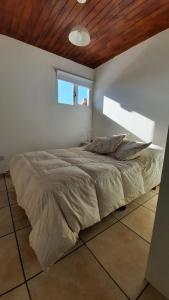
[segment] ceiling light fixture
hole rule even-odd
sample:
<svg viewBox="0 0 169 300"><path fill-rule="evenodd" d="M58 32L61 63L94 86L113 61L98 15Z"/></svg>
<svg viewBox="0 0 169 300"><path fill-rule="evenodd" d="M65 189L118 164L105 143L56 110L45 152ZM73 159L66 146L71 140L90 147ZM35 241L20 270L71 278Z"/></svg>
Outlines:
<svg viewBox="0 0 169 300"><path fill-rule="evenodd" d="M86 3L87 0L77 0L78 3L82 4Z"/></svg>
<svg viewBox="0 0 169 300"><path fill-rule="evenodd" d="M77 25L73 27L69 34L69 41L74 45L82 47L87 46L90 42L91 40L90 35L86 27L85 27L81 25ZM81 4L85 4L86 2L86 0L77 0L77 2Z"/></svg>

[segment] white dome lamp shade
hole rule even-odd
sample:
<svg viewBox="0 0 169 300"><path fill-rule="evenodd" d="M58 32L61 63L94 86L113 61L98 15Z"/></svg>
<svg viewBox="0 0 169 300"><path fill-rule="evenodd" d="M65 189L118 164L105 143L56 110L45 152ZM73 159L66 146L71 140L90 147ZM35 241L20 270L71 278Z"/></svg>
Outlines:
<svg viewBox="0 0 169 300"><path fill-rule="evenodd" d="M90 42L91 41L89 32L88 31L84 26L78 25L74 27L73 27L70 33L69 34L69 41L73 44L77 46L83 47L88 45Z"/></svg>
<svg viewBox="0 0 169 300"><path fill-rule="evenodd" d="M77 0L78 3L82 4L86 3L87 0Z"/></svg>

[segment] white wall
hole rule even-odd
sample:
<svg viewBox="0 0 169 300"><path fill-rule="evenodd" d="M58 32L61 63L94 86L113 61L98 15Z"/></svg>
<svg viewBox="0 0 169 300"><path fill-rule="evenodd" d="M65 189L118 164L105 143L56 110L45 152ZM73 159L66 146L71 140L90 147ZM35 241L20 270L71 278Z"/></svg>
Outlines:
<svg viewBox="0 0 169 300"><path fill-rule="evenodd" d="M0 155L9 156L17 152L58 147L76 146L81 141L85 139L90 135L91 129L91 109L86 107L73 107L65 105L56 105L56 79L54 67L59 68L90 79L94 79L94 70L40 49L2 35L0 35Z"/></svg>
<svg viewBox="0 0 169 300"><path fill-rule="evenodd" d="M169 121L169 29L168 29L132 48L104 64L96 69L96 74L95 97L94 106L95 110L93 116L93 135L108 135L114 133L119 133L127 131L133 133L133 136L145 141L153 140L153 143L164 146L166 141L167 129Z"/></svg>
<svg viewBox="0 0 169 300"><path fill-rule="evenodd" d="M168 177L169 169L169 133L168 136L168 140L166 146L166 151L163 171L158 203L152 239L149 259L146 277L150 283L169 299L169 175Z"/></svg>

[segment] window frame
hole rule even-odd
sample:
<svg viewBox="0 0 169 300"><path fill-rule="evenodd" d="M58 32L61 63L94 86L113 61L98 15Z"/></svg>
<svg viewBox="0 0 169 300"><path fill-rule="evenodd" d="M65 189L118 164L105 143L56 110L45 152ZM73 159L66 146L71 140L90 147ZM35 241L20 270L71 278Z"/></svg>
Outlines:
<svg viewBox="0 0 169 300"><path fill-rule="evenodd" d="M93 89L93 81L80 76L65 72L60 70L56 70L56 98L57 104L62 105L66 105L71 107L73 106L77 106L90 107L92 103ZM73 84L73 104L71 104L63 103L59 102L58 81L58 80L61 80ZM88 105L82 105L78 103L78 86L80 86L85 87L89 89L89 96Z"/></svg>

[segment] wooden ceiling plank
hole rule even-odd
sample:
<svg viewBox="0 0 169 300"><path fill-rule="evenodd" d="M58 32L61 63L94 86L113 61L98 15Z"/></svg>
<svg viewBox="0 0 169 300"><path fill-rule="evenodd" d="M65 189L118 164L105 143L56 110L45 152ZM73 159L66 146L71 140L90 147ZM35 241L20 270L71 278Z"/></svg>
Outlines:
<svg viewBox="0 0 169 300"><path fill-rule="evenodd" d="M169 27L169 0L111 0L91 0L84 6L79 5L76 0L6 0L0 2L0 33L10 36L46 50L65 57L94 68L115 56L146 39ZM91 43L86 47L78 47L74 46L69 42L68 35L72 27L81 20L81 24L87 27L92 37ZM82 10L81 17L79 15Z"/></svg>
<svg viewBox="0 0 169 300"><path fill-rule="evenodd" d="M107 31L101 32L99 37L96 41L96 42L90 45L89 47L94 50L95 46L99 41L100 44L104 44L102 42L104 38L108 40L111 35L111 38L114 33L119 33L121 35L128 30L126 30L128 24L126 19L117 18L116 20L115 18L115 22L113 22L111 26L106 27L107 29ZM135 18L132 18L130 25L132 28L135 24ZM124 29L125 27L125 31ZM108 34L107 32L108 30Z"/></svg>
<svg viewBox="0 0 169 300"><path fill-rule="evenodd" d="M99 43L97 42L103 41L104 38L105 40L105 35L107 35L108 29L106 25L107 23L110 24L110 29L112 29L112 27L114 32L113 19L114 20L116 20L116 16L118 19L120 15L121 16L121 13L125 11L127 9L129 10L133 2L135 2L135 0L131 0L129 5L129 2L126 4L128 4L127 6L125 5L124 7L124 1L120 1L114 8L113 6L113 14L111 14L111 19L109 17L109 21L106 20L105 22L101 22L94 27L89 26L89 30L91 33L92 39L91 43L87 48L86 46L86 51L90 51L91 48L94 53L95 50L95 46ZM76 46L76 48L74 48L74 54L75 56L77 52L78 53L79 50ZM145 0L140 0L141 2ZM104 43L101 45L105 45L105 43ZM117 3L117 1L114 2ZM133 11L133 6L132 9ZM104 17L103 20L105 17L104 15ZM120 10L120 14L119 13ZM72 52L71 54L73 54ZM140 6L140 3L139 4ZM111 20L111 23L110 21Z"/></svg>
<svg viewBox="0 0 169 300"><path fill-rule="evenodd" d="M70 57L70 53L72 56L74 55L78 55L79 51L82 53L87 51L88 52L90 48L93 48L94 51L95 47L93 47L95 41L97 45L97 35L93 34L92 30L94 30L96 28L96 33L97 31L98 26L95 26L95 23L92 29L91 23L90 25L89 23L88 28L91 34L92 40L90 46L89 46L79 49L79 47L73 47L71 53L70 52L69 51L69 55ZM119 2L117 3L117 0L115 0L114 3L115 4L117 4L114 7L109 7L109 11L115 13L115 16L118 15L119 12L122 8L122 7L119 6ZM99 36L100 36L104 27L105 27L103 22L102 20L104 20L106 15L108 11L104 11L106 14L103 15L101 20L98 21L100 21L101 27L99 31ZM136 0L128 0L127 4L131 3L132 2ZM123 4L123 8L124 10L124 1L121 1L121 4ZM62 52L66 55L68 55L68 52ZM111 2L110 0L111 5L113 4L112 0ZM110 22L110 18L109 17L109 22ZM98 24L98 22L97 21L96 25ZM69 43L67 40L67 44ZM106 16L108 17L109 15ZM143 1L145 0L141 0ZM94 39L93 37L94 35ZM112 15L111 16L112 18ZM68 50L68 47L67 48Z"/></svg>
<svg viewBox="0 0 169 300"><path fill-rule="evenodd" d="M90 24L90 18L92 22L98 15L102 13L105 7L104 5L103 7L103 2L101 3L102 0L100 0L96 3L102 4L99 6L99 10L97 10L95 8L95 11L93 15L93 11L90 7L90 10L87 15L87 17L83 16L82 20L81 21L81 25L86 26L87 28L87 24ZM67 27L65 30L65 32L62 38L62 41L63 47L58 49L59 52L63 51L63 54L66 49L66 53L71 44L70 43L68 39L68 36L70 31L72 27L76 24L78 24L78 21L75 23L74 19L73 21L70 25L69 23ZM53 51L57 51L57 47L56 49L54 45L53 50ZM72 52L74 49L74 47L72 47ZM109 0L111 1L113 0ZM98 7L96 8L98 9ZM77 47L76 48L77 50Z"/></svg>
<svg viewBox="0 0 169 300"><path fill-rule="evenodd" d="M49 32L46 36L46 39L44 39L43 44L48 44L48 48L51 48L54 42L56 37L56 33L59 29L64 23L65 22L67 22L70 17L70 15L73 9L77 4L75 1L71 0L67 0L65 6L63 7L61 11L58 19L56 19L53 25L53 26ZM71 17L72 19L72 16Z"/></svg>
<svg viewBox="0 0 169 300"><path fill-rule="evenodd" d="M130 47L134 46L135 45L139 42L139 40L143 41L144 39L143 37L147 38L146 39L154 34L155 34L160 30L161 31L169 27L168 21L169 22L168 14L166 14L166 17L163 16L163 20L165 20L165 21L162 27L159 26L158 25L156 29L154 25L152 29L151 26L148 22L149 22L149 20L148 18L147 22L146 24L146 20L141 20L139 26L141 26L142 25L145 30L145 32L137 30L138 34L136 36L134 29L134 33L130 35L131 40L129 40L128 38L127 43L124 44L124 42L119 45L119 50L118 50L118 46L112 45L111 45L110 50L113 46L113 49L117 49L117 51L114 53L113 53L108 57L105 56L105 60L104 62L102 58L100 59L96 59L100 62L98 64L95 58L96 64L94 64L91 66L97 67L100 63L101 60L103 63L117 55L125 51ZM160 12L159 10L152 18L152 22L154 19L154 22L161 17ZM87 58L83 57L83 58L85 62ZM93 62L95 57L93 53ZM150 28L149 30L148 26L149 24ZM117 40L115 44L119 44L117 42ZM108 48L110 46L108 45L107 45ZM165 11L166 13L166 9L165 7ZM147 34L147 30L148 28L148 32ZM151 32L150 30L151 28ZM134 35L134 39L133 37Z"/></svg>
<svg viewBox="0 0 169 300"><path fill-rule="evenodd" d="M69 18L69 23L68 21L65 25L64 23L64 34L60 34L60 32L57 32L58 36L60 36L59 40L65 47L66 49L66 45L64 43L65 41L66 43L68 39L68 35L72 27L80 23L80 24L85 25L84 22L84 20L88 20L91 16L92 18L99 13L94 10L94 9L96 6L96 4L101 3L101 8L99 12L102 10L103 5L103 1L101 0L93 0L95 1L90 1L87 5L83 7L82 5L78 4L75 7L76 11L76 15L74 11L74 15L72 19ZM56 39L54 46L53 44L52 50L54 49L56 52L56 46L58 43ZM60 28L62 32L63 32L63 28ZM60 52L60 48L59 46L59 50ZM112 0L108 0L110 1Z"/></svg>
<svg viewBox="0 0 169 300"><path fill-rule="evenodd" d="M29 26L29 25L31 18L33 7L33 1L24 1L24 7L19 19L20 20L17 26L16 40L17 39L21 39L25 41L25 38L27 34L27 29Z"/></svg>
<svg viewBox="0 0 169 300"><path fill-rule="evenodd" d="M65 21L60 24L60 27L55 32L53 36L54 36L54 37L50 45L49 46L51 49L52 52L54 48L55 50L55 43L57 46L57 43L62 44L62 35L65 34L65 33L67 26L71 26L68 24L70 24L75 21L74 20L78 18L80 14L80 6L79 6L76 4L72 9L71 13L70 11L70 16L68 19L65 15Z"/></svg>
<svg viewBox="0 0 169 300"><path fill-rule="evenodd" d="M55 22L56 24L56 19L58 18L65 6L67 0L59 0L57 1L56 1L55 5L50 14L49 13L49 18L47 19L45 23L41 29L41 31L38 36L37 36L35 40L35 44L38 46L46 39L51 29L51 26L53 29Z"/></svg>
<svg viewBox="0 0 169 300"><path fill-rule="evenodd" d="M103 42L103 40L106 36L108 39L108 35L110 36L111 33L116 31L114 27L115 22L119 25L122 20L124 21L122 16L121 18L121 14L125 12L126 12L127 9L128 13L132 12L137 6L137 8L146 0L141 0L136 2L135 0L130 1L130 2L126 3L128 4L127 7L125 2L124 4L124 1L122 1L118 3L119 7L118 6L119 10L116 11L116 13L112 16L112 20L110 23L110 18L108 24L106 27L107 21L106 19L106 23L102 23L102 21L99 25L101 24L101 27L94 27L92 33L92 28L89 29L91 33L91 35L95 37L93 40L93 37L91 43L87 48L86 46L86 51L90 52L89 51L91 48L93 52L95 52L95 48L97 44L102 42L102 45L105 45L105 41ZM75 49L74 47L74 52L70 54L74 54L75 55L75 57L79 50L77 46ZM115 9L113 10L115 13ZM120 15L119 13L120 10ZM134 7L133 5L134 3Z"/></svg>
<svg viewBox="0 0 169 300"><path fill-rule="evenodd" d="M145 0L140 0L136 2L137 1L133 0L134 1L129 4L131 5L124 6L124 2L122 1L120 2L123 2L123 7L120 7L121 11L119 14L117 13L113 16L112 17L111 22L106 20L107 21L103 24L105 25L103 27L102 24L99 24L98 28L93 28L93 35L95 35L96 43L105 35L109 34L109 31L114 32L115 32L115 27L117 23L117 27L119 28L121 23L124 24L126 21L125 17L124 19L124 14L127 15L133 12L133 10L140 8L142 4ZM94 43L93 46L91 43L90 47L94 47ZM125 27L126 30L126 23L123 29L123 31Z"/></svg>
<svg viewBox="0 0 169 300"><path fill-rule="evenodd" d="M34 44L37 39L37 38L41 32L43 32L45 24L50 20L50 17L57 3L59 3L60 2L52 1L45 1L45 4L40 15L33 32L32 35L32 40Z"/></svg>
<svg viewBox="0 0 169 300"><path fill-rule="evenodd" d="M3 20L4 34L6 34L15 38L16 36L17 31L20 18L21 17L24 5L23 1L21 1L20 6L19 4L17 0L11 0L13 1L6 0L4 6L4 18ZM18 4L19 6L18 8Z"/></svg>
<svg viewBox="0 0 169 300"><path fill-rule="evenodd" d="M107 56L103 62L103 63L110 59L111 59L117 55L118 55L141 42L146 39L151 37L159 32L164 30L169 27L169 19L167 15L166 16L165 18L163 15L163 22L165 23L161 24L161 23L155 26L155 24L158 16L159 19L161 16L161 14L157 13L153 16L152 17L152 22L150 26L149 21L150 20L147 20L141 21L135 24L135 29L133 33L130 33L130 34L126 40L123 39L123 42L117 47L115 47L120 49L114 54ZM96 63L95 67L96 67L101 63ZM140 27L137 28L136 25ZM154 24L153 25L153 20L154 20ZM111 47L112 49L112 45L110 45ZM113 44L113 48L115 48L114 46ZM142 29L142 30L139 29L143 28ZM142 28L141 26L142 24ZM129 37L130 35L130 39Z"/></svg>
<svg viewBox="0 0 169 300"><path fill-rule="evenodd" d="M166 7L161 8L160 6L158 7L157 5L153 6L152 7L151 11L149 10L143 12L141 17L138 15L137 14L135 19L134 16L131 21L130 25L126 31L125 30L126 35L128 32L132 32L130 30L130 28L134 29L135 25L139 23L146 25L143 23L147 20L148 23L150 23L152 18L154 20L156 17L157 16L160 14L160 22L162 21L162 17L167 15L167 13L169 6L169 0L168 3L164 6ZM159 19L155 20L155 24L157 22L158 24L158 20ZM168 17L169 18L169 14ZM168 20L169 23L169 19Z"/></svg>
<svg viewBox="0 0 169 300"><path fill-rule="evenodd" d="M32 36L37 24L42 12L44 7L46 3L46 0L35 0L37 1L33 1L33 7L34 5L32 12L30 20L28 29L29 29L27 33L26 40L26 42L32 44Z"/></svg>

